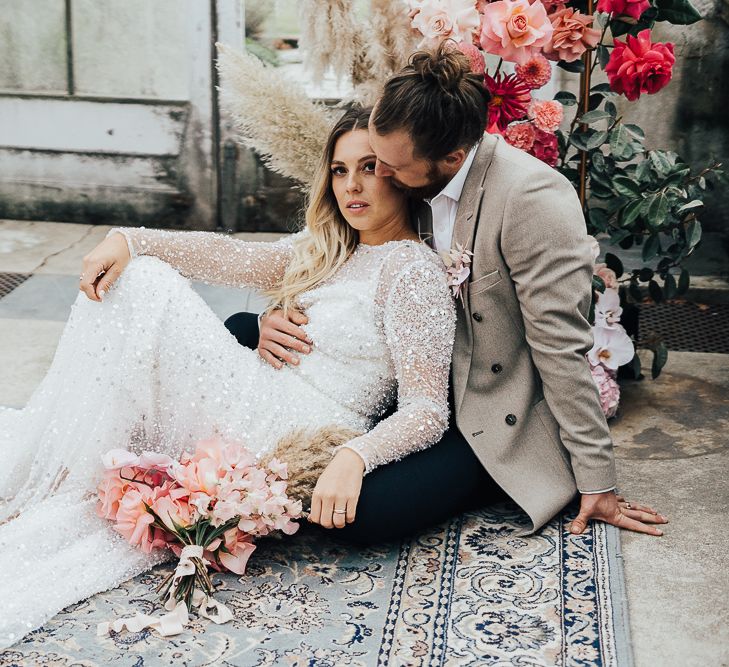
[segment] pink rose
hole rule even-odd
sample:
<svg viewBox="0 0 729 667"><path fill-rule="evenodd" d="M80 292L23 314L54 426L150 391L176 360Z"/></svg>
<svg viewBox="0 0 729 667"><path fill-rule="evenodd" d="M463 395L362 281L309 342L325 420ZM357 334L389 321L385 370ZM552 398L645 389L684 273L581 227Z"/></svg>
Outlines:
<svg viewBox="0 0 729 667"><path fill-rule="evenodd" d="M617 277L614 271L608 268L606 264L596 264L594 271L595 275L601 278L605 284L606 288L613 289L617 289L618 287Z"/></svg>
<svg viewBox="0 0 729 667"><path fill-rule="evenodd" d="M671 78L673 65L675 60L673 43L651 43L650 29L645 29L636 36L628 35L625 43L615 38L613 52L605 69L611 89L618 93L624 94L628 100L636 100L642 93L654 94L667 85Z"/></svg>
<svg viewBox="0 0 729 667"><path fill-rule="evenodd" d="M175 523L186 528L194 523L197 517L194 509L188 503L186 497L176 497L172 495L166 495L155 499L151 502L151 507L170 532L176 532Z"/></svg>
<svg viewBox="0 0 729 667"><path fill-rule="evenodd" d="M513 146L527 152L531 150L535 141L536 133L534 126L531 122L517 122L509 125L503 135L506 141Z"/></svg>
<svg viewBox="0 0 729 667"><path fill-rule="evenodd" d="M140 546L147 554L151 549L151 525L154 521L153 515L147 511L146 503L151 502L152 492L149 487L143 486L130 485L120 500L116 517L116 524L112 527L119 533L133 546Z"/></svg>
<svg viewBox="0 0 729 667"><path fill-rule="evenodd" d="M578 60L588 48L594 48L600 40L600 31L592 28L593 16L585 15L571 7L561 9L550 15L550 19L554 29L551 43L544 48L544 54L547 58L555 60L563 60L569 62Z"/></svg>
<svg viewBox="0 0 729 667"><path fill-rule="evenodd" d="M548 44L554 30L545 9L540 0L535 0L532 5L526 0L498 0L487 5L484 10L480 41L482 47L486 52L501 56L505 60L523 64L535 53Z"/></svg>
<svg viewBox="0 0 729 667"><path fill-rule="evenodd" d="M474 33L479 29L480 17L473 0L425 0L417 5L412 4L411 21L411 26L424 36L418 47L434 47L447 38L453 39L457 42L468 42L472 41Z"/></svg>
<svg viewBox="0 0 729 667"><path fill-rule="evenodd" d="M563 107L560 102L553 100L533 100L529 109L529 115L537 128L545 132L553 132L558 129L563 118Z"/></svg>
<svg viewBox="0 0 729 667"><path fill-rule="evenodd" d="M603 13L613 14L617 16L629 16L637 20L650 6L650 0L599 0L597 6L597 11Z"/></svg>
<svg viewBox="0 0 729 667"><path fill-rule="evenodd" d="M105 474L98 486L99 501L96 508L97 515L105 519L116 520L120 500L125 494L131 483L122 479L117 471L108 470Z"/></svg>
<svg viewBox="0 0 729 667"><path fill-rule="evenodd" d="M228 570L237 574L243 575L249 559L256 547L251 536L241 532L236 528L232 528L224 533L225 541L225 547L228 553L221 551L217 554L221 564Z"/></svg>

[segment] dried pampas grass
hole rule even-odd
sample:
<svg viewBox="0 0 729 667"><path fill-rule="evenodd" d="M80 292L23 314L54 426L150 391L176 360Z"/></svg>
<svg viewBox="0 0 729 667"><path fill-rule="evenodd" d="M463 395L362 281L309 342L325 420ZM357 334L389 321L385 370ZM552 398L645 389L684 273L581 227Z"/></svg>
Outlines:
<svg viewBox="0 0 729 667"><path fill-rule="evenodd" d="M327 68L331 66L334 73L339 79L351 77L365 49L363 34L364 26L360 25L355 16L353 0L303 0L300 4L301 32L299 44L304 56L304 63L316 82L320 83Z"/></svg>
<svg viewBox="0 0 729 667"><path fill-rule="evenodd" d="M283 76L276 68L266 66L253 56L242 53L221 43L215 43L218 50L217 68L220 76L220 103L223 110L230 115L245 144L255 150L270 169L280 174L294 179L306 186L310 184L322 155L333 120L325 106L313 103L302 88Z"/></svg>

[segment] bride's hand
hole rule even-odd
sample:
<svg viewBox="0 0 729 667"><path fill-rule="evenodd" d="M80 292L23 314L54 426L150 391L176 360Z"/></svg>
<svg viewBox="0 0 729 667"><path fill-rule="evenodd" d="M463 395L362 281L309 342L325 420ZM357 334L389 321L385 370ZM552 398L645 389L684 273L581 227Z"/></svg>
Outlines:
<svg viewBox="0 0 729 667"><path fill-rule="evenodd" d="M325 528L343 528L347 523L351 523L355 520L356 508L361 489L365 465L361 457L353 450L345 447L339 450L320 476L313 492L309 517L310 522L319 524ZM345 510L345 512L337 511L333 510Z"/></svg>
<svg viewBox="0 0 729 667"><path fill-rule="evenodd" d="M90 299L94 301L101 301L103 296L123 271L131 259L127 243L123 234L116 232L105 239L92 250L83 257L83 266L79 288Z"/></svg>

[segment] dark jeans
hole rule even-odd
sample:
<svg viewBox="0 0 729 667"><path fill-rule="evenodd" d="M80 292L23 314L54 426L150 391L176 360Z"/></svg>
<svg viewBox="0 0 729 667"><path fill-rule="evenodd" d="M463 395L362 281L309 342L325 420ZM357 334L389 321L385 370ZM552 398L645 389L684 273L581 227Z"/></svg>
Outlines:
<svg viewBox="0 0 729 667"><path fill-rule="evenodd" d="M439 442L422 451L411 454L398 461L379 467L364 477L354 522L341 529L331 529L333 534L350 542L363 545L404 537L464 511L504 499L506 495L486 471L456 427L452 425ZM225 325L242 345L255 349L258 342L258 325L256 316L249 313L237 313L226 319Z"/></svg>

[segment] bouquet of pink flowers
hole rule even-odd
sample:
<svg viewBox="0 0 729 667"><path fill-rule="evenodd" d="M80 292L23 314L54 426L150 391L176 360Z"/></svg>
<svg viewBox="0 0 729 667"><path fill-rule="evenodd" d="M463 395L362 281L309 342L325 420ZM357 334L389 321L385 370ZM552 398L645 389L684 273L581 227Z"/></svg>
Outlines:
<svg viewBox="0 0 729 667"><path fill-rule="evenodd" d="M255 549L254 538L278 531L291 535L300 527L294 520L301 517L301 502L292 500L287 495L287 465L275 459L264 465L256 464L253 455L242 445L214 437L197 443L194 454L183 453L179 461L155 452L143 452L140 456L123 449L110 450L103 458L105 473L98 487L97 515L115 522L114 529L132 544L149 553L154 549L169 548L180 558L177 568L158 588L167 610L174 613L176 619L187 621L187 612L197 606L201 614L218 622L224 622L231 617L229 610L212 598L214 590L207 568L243 574L250 555ZM101 624L118 630L123 626ZM181 623L175 623L177 633L181 630ZM160 621L146 616L145 620Z"/></svg>

